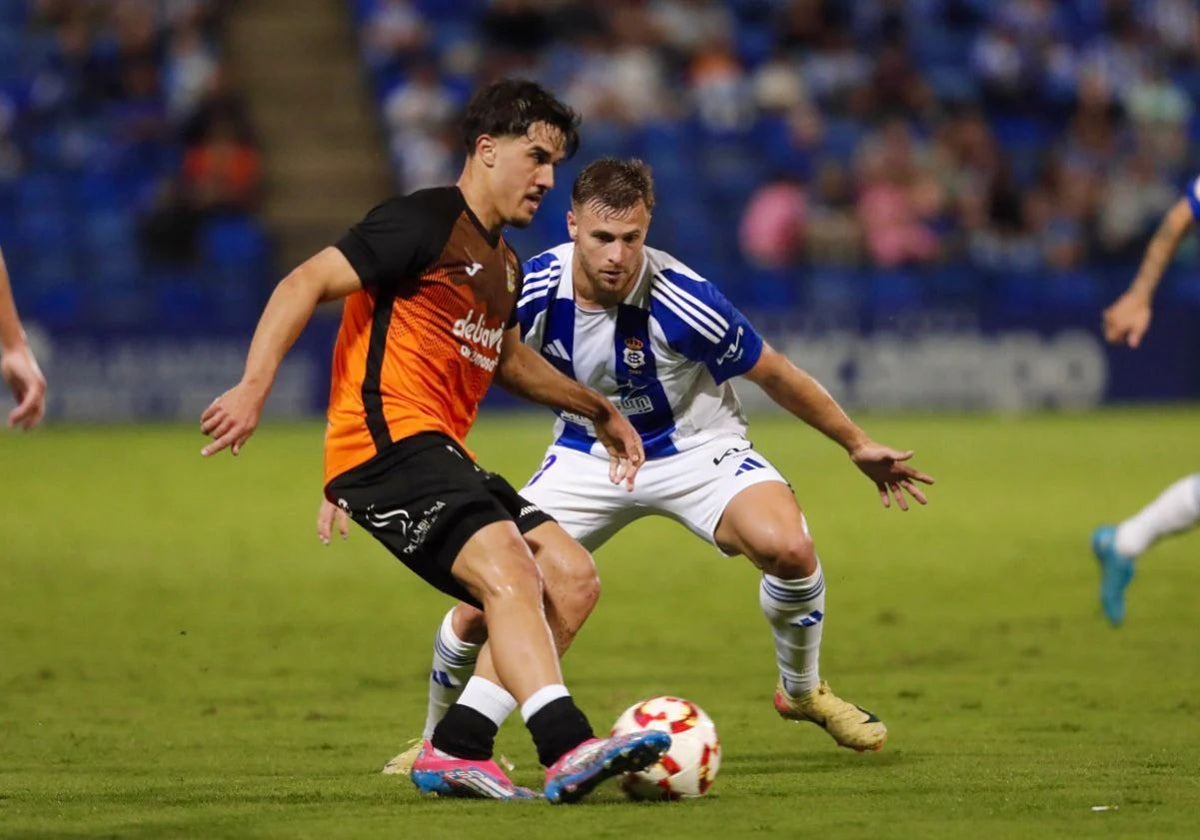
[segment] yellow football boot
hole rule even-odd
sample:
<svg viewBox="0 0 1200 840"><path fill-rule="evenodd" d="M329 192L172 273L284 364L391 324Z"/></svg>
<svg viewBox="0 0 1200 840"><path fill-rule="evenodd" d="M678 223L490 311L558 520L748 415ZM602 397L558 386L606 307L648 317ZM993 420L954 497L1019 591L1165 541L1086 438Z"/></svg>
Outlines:
<svg viewBox="0 0 1200 840"><path fill-rule="evenodd" d="M381 773L386 774L409 776L413 765L421 750L423 743L421 737L412 741L405 750L388 761Z"/></svg>
<svg viewBox="0 0 1200 840"><path fill-rule="evenodd" d="M840 698L832 692L827 682L822 679L817 688L795 697L788 694L781 680L774 695L774 705L780 716L788 720L812 722L825 729L838 745L858 751L880 750L886 741L887 728L874 714Z"/></svg>

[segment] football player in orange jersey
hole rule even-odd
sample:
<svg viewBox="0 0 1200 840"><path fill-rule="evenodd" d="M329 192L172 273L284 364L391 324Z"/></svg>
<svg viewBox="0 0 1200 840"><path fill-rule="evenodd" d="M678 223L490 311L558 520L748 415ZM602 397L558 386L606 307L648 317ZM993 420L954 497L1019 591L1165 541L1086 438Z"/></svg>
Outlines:
<svg viewBox="0 0 1200 840"><path fill-rule="evenodd" d="M241 382L215 399L201 416L201 431L213 439L201 452L208 457L228 447L236 456L254 432L278 367L320 301L346 299L335 349L325 448L325 496L385 545L400 560L441 591L484 609L490 636L473 678L422 749L410 776L422 792L502 799L529 798L532 792L514 785L490 758L498 722L518 705L547 769L545 795L552 802L574 802L606 778L652 764L670 745L666 733L644 732L598 740L563 683L554 638L570 638L561 623L558 598L596 598L595 569L552 592L544 590L539 564L577 562L581 549L554 521L518 495L504 479L477 466L463 443L493 377L515 394L586 417L610 454L610 479L630 486L645 456L638 433L605 397L561 374L521 340L514 309L521 292L520 261L502 238L505 225L527 226L554 181L554 167L578 146L578 116L536 83L505 79L477 92L463 119L467 159L457 184L394 198L376 207L340 240L300 265L277 286L257 326Z"/></svg>

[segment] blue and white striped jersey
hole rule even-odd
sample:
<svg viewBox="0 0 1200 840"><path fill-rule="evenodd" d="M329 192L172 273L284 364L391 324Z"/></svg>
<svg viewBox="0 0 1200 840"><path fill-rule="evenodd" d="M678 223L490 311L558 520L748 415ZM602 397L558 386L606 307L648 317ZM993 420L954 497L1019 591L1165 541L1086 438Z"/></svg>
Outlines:
<svg viewBox="0 0 1200 840"><path fill-rule="evenodd" d="M613 309L591 310L576 306L572 270L574 243L563 244L528 260L517 313L523 339L561 372L599 391L614 402L640 432L648 458L660 458L691 448L724 433L745 433L746 419L729 379L751 370L762 353L763 341L743 315L711 284L665 252L646 247L641 275L624 301ZM590 421L560 410L555 428L556 444L607 458L604 447L596 441Z"/></svg>
<svg viewBox="0 0 1200 840"><path fill-rule="evenodd" d="M1186 194L1190 206L1194 217L1199 224L1200 222L1200 177L1196 177L1190 184Z"/></svg>

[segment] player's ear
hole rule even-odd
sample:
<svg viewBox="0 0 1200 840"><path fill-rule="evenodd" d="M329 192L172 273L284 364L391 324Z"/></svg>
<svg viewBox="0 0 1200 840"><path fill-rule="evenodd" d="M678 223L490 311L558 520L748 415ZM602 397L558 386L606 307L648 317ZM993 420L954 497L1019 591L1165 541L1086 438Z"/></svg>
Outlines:
<svg viewBox="0 0 1200 840"><path fill-rule="evenodd" d="M476 139L475 153L477 158L486 166L490 168L494 166L496 161L497 147L495 138L490 135L482 134Z"/></svg>
<svg viewBox="0 0 1200 840"><path fill-rule="evenodd" d="M572 241L577 241L578 227L576 218L572 210L568 210L566 219L569 236Z"/></svg>

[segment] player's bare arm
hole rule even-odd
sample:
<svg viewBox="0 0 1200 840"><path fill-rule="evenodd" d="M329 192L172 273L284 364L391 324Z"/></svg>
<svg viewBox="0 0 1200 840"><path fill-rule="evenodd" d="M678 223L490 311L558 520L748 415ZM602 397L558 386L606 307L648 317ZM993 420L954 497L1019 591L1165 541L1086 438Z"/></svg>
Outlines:
<svg viewBox="0 0 1200 840"><path fill-rule="evenodd" d="M201 432L214 440L200 451L206 457L228 448L236 456L256 428L264 405L281 362L310 319L318 303L342 298L362 288L360 279L345 257L337 248L328 247L304 262L278 284L266 306L254 333L242 379L238 384L215 399L201 416Z"/></svg>
<svg viewBox="0 0 1200 840"><path fill-rule="evenodd" d="M905 463L914 455L913 451L901 451L875 442L853 422L823 386L807 373L796 366L786 356L765 344L760 359L745 376L761 388L776 403L844 448L856 466L875 483L884 507L890 507L893 498L901 510L909 510L905 492L923 506L928 500L915 482L931 485L935 480Z"/></svg>
<svg viewBox="0 0 1200 840"><path fill-rule="evenodd" d="M7 423L10 428L17 427L27 431L38 424L44 416L45 404L46 382L26 339L12 295L6 267L0 253L0 373L18 404L8 415Z"/></svg>
<svg viewBox="0 0 1200 840"><path fill-rule="evenodd" d="M1164 274L1185 236L1193 227L1196 222L1187 198L1178 200L1164 217L1148 246L1136 276L1129 289L1102 313L1105 339L1112 344L1125 344L1134 350L1139 346L1151 322L1153 297Z"/></svg>
<svg viewBox="0 0 1200 840"><path fill-rule="evenodd" d="M610 478L614 484L624 481L628 489L632 490L636 474L644 461L644 450L640 436L630 423L609 400L597 392L563 375L534 350L522 342L519 327L511 327L504 335L495 381L511 393L537 403L582 415L594 423L597 438L610 454Z"/></svg>

